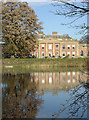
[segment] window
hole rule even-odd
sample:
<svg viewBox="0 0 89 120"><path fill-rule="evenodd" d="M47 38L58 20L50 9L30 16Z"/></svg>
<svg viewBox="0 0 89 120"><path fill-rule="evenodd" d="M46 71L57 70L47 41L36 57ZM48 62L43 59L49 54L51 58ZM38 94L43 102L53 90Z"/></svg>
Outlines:
<svg viewBox="0 0 89 120"><path fill-rule="evenodd" d="M42 45L42 49L44 49L45 45L43 43Z"/></svg>
<svg viewBox="0 0 89 120"><path fill-rule="evenodd" d="M67 48L70 49L70 45L67 45Z"/></svg>
<svg viewBox="0 0 89 120"><path fill-rule="evenodd" d="M73 78L73 83L75 83L75 78Z"/></svg>
<svg viewBox="0 0 89 120"><path fill-rule="evenodd" d="M59 49L59 45L56 45L56 49Z"/></svg>
<svg viewBox="0 0 89 120"><path fill-rule="evenodd" d="M56 52L56 56L59 56L59 52Z"/></svg>
<svg viewBox="0 0 89 120"><path fill-rule="evenodd" d="M64 75L67 73L63 72L61 73Z"/></svg>
<svg viewBox="0 0 89 120"><path fill-rule="evenodd" d="M62 48L65 49L65 45L63 45Z"/></svg>
<svg viewBox="0 0 89 120"><path fill-rule="evenodd" d="M35 52L35 56L37 56L37 54L39 53Z"/></svg>
<svg viewBox="0 0 89 120"><path fill-rule="evenodd" d="M72 82L71 81L69 77L68 79L68 83Z"/></svg>
<svg viewBox="0 0 89 120"><path fill-rule="evenodd" d="M52 84L52 77L49 77L49 84Z"/></svg>
<svg viewBox="0 0 89 120"><path fill-rule="evenodd" d="M42 56L44 56L44 52L42 52Z"/></svg>
<svg viewBox="0 0 89 120"><path fill-rule="evenodd" d="M68 53L66 54L70 56L70 52L66 52Z"/></svg>
<svg viewBox="0 0 89 120"><path fill-rule="evenodd" d="M72 45L72 49L75 49L75 45Z"/></svg>
<svg viewBox="0 0 89 120"><path fill-rule="evenodd" d="M73 75L75 75L75 72L72 72Z"/></svg>
<svg viewBox="0 0 89 120"><path fill-rule="evenodd" d="M49 49L52 49L52 44L49 44Z"/></svg>
<svg viewBox="0 0 89 120"><path fill-rule="evenodd" d="M70 75L70 72L68 72L68 75Z"/></svg>
<svg viewBox="0 0 89 120"><path fill-rule="evenodd" d="M83 56L83 50L81 50L80 55Z"/></svg>
<svg viewBox="0 0 89 120"><path fill-rule="evenodd" d="M45 79L43 77L42 79L42 84L46 83L45 82Z"/></svg>
<svg viewBox="0 0 89 120"><path fill-rule="evenodd" d="M87 56L89 56L89 51L87 51Z"/></svg>
<svg viewBox="0 0 89 120"><path fill-rule="evenodd" d="M31 51L30 54L31 57L33 55Z"/></svg>
<svg viewBox="0 0 89 120"><path fill-rule="evenodd" d="M51 57L52 56L52 52L49 52L49 56Z"/></svg>
<svg viewBox="0 0 89 120"><path fill-rule="evenodd" d="M72 52L72 56L75 56L75 52Z"/></svg>
<svg viewBox="0 0 89 120"><path fill-rule="evenodd" d="M62 55L65 56L65 52L63 52Z"/></svg>

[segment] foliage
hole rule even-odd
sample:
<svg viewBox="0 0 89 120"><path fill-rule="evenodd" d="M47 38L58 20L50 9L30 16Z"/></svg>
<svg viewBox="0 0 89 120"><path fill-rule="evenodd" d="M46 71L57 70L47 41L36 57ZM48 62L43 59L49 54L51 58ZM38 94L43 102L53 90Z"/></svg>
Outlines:
<svg viewBox="0 0 89 120"><path fill-rule="evenodd" d="M3 37L3 41L5 41L5 45L3 46L3 50L4 56L19 54L17 55L21 56L27 54L27 52L31 51L32 50L38 46L38 41L36 39L37 34L42 28L41 26L42 22L38 22L38 20L37 15L36 15L34 10L30 7L29 7L27 2L5 2L7 3L2 3L2 27Z"/></svg>

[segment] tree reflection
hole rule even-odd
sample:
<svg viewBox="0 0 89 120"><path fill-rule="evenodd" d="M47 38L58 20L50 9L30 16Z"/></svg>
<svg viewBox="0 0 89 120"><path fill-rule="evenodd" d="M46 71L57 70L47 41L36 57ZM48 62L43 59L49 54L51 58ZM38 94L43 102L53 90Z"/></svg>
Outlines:
<svg viewBox="0 0 89 120"><path fill-rule="evenodd" d="M37 91L37 86L39 86L35 83L32 83L30 80L30 74L26 75L23 74L17 75L4 74L3 77L3 90L2 88L3 94L2 92L3 97L2 106L2 117L5 118L35 118L37 113L38 112L42 102L42 100Z"/></svg>
<svg viewBox="0 0 89 120"><path fill-rule="evenodd" d="M81 81L80 79L80 83L75 87L69 91L69 93L71 97L67 100L66 99L66 103L61 105L61 109L57 112L59 113L57 113L52 116L56 118L60 116L60 114L67 110L68 112L68 118L77 118L75 117L83 118L85 113L86 113L87 109L87 104L88 106L87 99L87 98L89 90L89 81L88 79L86 83L82 82Z"/></svg>

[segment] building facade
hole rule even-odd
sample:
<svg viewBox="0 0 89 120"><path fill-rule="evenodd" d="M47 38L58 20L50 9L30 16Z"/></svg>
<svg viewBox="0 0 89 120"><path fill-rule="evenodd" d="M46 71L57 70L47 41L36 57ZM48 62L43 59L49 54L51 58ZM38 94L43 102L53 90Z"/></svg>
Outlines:
<svg viewBox="0 0 89 120"><path fill-rule="evenodd" d="M79 42L78 39L72 39L70 36L66 35L58 35L57 32L52 32L52 35L44 35L43 32L39 32L39 34L37 38L39 43L38 48L31 52L31 53L29 54L34 55L39 58L48 57L56 57L61 56L59 57L64 57L68 55L71 57L88 57L89 55L89 43L87 43L83 41Z"/></svg>

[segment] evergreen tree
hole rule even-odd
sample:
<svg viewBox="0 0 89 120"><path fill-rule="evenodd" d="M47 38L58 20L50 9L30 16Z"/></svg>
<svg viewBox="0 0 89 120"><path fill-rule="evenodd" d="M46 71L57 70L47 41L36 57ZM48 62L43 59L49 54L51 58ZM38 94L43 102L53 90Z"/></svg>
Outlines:
<svg viewBox="0 0 89 120"><path fill-rule="evenodd" d="M2 29L3 37L3 41L5 41L5 45L3 46L3 50L4 56L13 55L17 54L21 56L27 54L27 52L29 52L38 46L37 43L38 43L36 38L37 34L42 28L41 26L42 22L39 22L39 20L36 15L34 10L30 7L29 7L27 2L5 2L7 3L2 3Z"/></svg>

